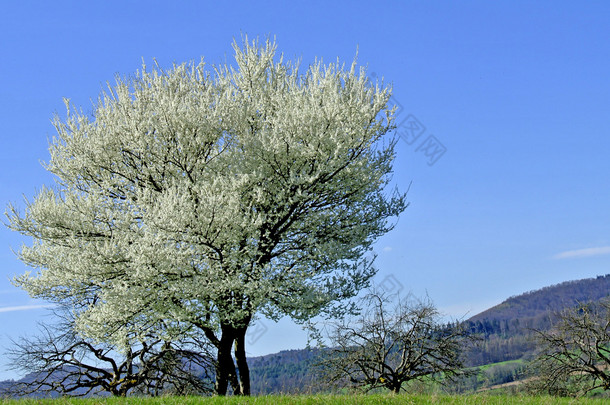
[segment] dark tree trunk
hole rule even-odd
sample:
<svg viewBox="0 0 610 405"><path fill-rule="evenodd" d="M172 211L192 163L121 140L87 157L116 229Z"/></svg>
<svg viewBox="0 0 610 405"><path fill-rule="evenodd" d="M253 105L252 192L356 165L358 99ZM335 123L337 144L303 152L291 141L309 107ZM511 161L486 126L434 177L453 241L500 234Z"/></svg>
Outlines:
<svg viewBox="0 0 610 405"><path fill-rule="evenodd" d="M249 396L251 394L250 389L250 378L245 349L245 338L247 327L243 327L238 329L235 341L235 356L238 369L239 373L241 393L243 395Z"/></svg>
<svg viewBox="0 0 610 405"><path fill-rule="evenodd" d="M235 332L233 327L224 324L221 328L221 338L217 347L218 351L217 355L216 376L216 381L215 390L217 395L223 396L227 394L228 385L230 382L234 395L240 395L241 393L234 362L231 352L233 344L235 340Z"/></svg>
<svg viewBox="0 0 610 405"><path fill-rule="evenodd" d="M237 327L227 323L221 324L220 339L218 339L214 331L202 322L197 325L203 330L206 336L217 349L216 379L215 388L216 395L223 396L227 395L228 388L230 383L234 395L250 395L251 390L250 385L250 375L246 357L245 346L245 338L249 322L251 318L247 317L245 326ZM232 355L233 344L235 344L235 354L237 365L237 370Z"/></svg>

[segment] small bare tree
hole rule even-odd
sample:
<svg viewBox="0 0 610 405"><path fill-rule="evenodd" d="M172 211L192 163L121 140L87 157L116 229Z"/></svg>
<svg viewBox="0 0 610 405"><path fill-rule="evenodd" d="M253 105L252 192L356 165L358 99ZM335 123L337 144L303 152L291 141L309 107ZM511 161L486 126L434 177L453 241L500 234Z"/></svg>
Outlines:
<svg viewBox="0 0 610 405"><path fill-rule="evenodd" d="M64 310L60 317L61 323L50 326L41 324L41 335L31 338L21 337L8 352L14 368L29 373L26 377L12 386L9 393L15 396L20 396L32 394L57 394L75 396L84 396L94 393L106 392L114 396L126 396L130 391L150 395L157 395L168 391L179 394L187 394L211 392L213 388L213 380L208 373L214 367L213 354L209 352L209 344L196 336L183 337L176 341L170 341L151 335L130 339L133 343L126 348L120 349L114 345L98 343L79 335L74 328L73 318Z"/></svg>
<svg viewBox="0 0 610 405"><path fill-rule="evenodd" d="M325 377L328 381L343 384L351 384L367 391L381 387L386 388L395 393L399 393L404 383L415 380L427 379L439 381L452 378L464 373L461 355L462 344L468 337L467 331L458 324L450 327L441 325L440 314L430 301L406 300L397 295L388 295L382 292L372 291L362 299L363 309L361 314L354 319L345 319L332 325L329 335L332 347L320 363L325 372Z"/></svg>
<svg viewBox="0 0 610 405"><path fill-rule="evenodd" d="M580 305L574 308L566 309L558 314L555 326L549 331L536 331L540 347L538 357L531 363L531 371L537 378L533 379L529 387L532 391L549 393L553 395L572 396L579 396L599 388L610 390L610 300Z"/></svg>

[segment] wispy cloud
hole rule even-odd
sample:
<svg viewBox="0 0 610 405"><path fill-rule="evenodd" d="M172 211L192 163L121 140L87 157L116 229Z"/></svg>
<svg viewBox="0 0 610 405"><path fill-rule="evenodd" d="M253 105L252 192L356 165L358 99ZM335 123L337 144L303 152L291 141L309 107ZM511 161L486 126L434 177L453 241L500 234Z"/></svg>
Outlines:
<svg viewBox="0 0 610 405"><path fill-rule="evenodd" d="M0 313L8 312L21 311L32 310L36 309L49 308L55 306L52 304L35 304L31 305L14 306L6 307L0 307Z"/></svg>
<svg viewBox="0 0 610 405"><path fill-rule="evenodd" d="M394 249L390 246L385 246L383 249L384 252L389 252L393 250Z"/></svg>
<svg viewBox="0 0 610 405"><path fill-rule="evenodd" d="M586 249L571 250L562 252L552 257L555 259L560 259L577 258L604 255L610 254L610 246L602 246L604 247L584 248Z"/></svg>

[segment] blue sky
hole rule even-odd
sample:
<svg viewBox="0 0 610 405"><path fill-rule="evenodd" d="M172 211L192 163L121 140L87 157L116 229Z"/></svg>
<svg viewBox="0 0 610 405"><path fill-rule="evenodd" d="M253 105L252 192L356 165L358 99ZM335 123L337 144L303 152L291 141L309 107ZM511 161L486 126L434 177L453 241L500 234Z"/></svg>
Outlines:
<svg viewBox="0 0 610 405"><path fill-rule="evenodd" d="M67 97L87 111L107 81L113 82L115 74L129 75L154 58L163 66L204 58L209 63L232 62L231 40L242 36L276 36L279 50L289 58L300 58L305 66L318 56L327 61L352 61L357 49L359 63L368 65L369 72L394 83L394 99L402 108L397 121L401 126L393 182L403 192L411 185L408 197L411 204L397 222L396 228L376 243L378 282L400 287L417 295L428 294L443 311L457 317L473 315L513 295L563 281L610 273L610 135L610 4L606 2L521 2L517 1L405 2L313 1L236 3L229 5L195 1L146 1L66 2L4 2L0 16L0 166L0 204L22 203L22 197L33 197L42 185L54 181L40 163L48 159L48 140L54 135L50 120L54 112L64 113L62 98ZM41 305L10 284L9 278L27 270L11 252L26 240L0 226L0 351L9 346L11 338L35 332L36 322L49 319ZM247 351L255 356L306 345L305 335L289 322L261 320ZM0 370L0 378L16 376L12 371Z"/></svg>

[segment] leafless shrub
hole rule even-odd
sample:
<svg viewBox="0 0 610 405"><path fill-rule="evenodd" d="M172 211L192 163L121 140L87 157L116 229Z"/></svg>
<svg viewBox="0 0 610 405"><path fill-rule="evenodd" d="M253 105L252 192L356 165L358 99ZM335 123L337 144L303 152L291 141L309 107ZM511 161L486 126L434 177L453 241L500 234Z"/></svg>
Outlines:
<svg viewBox="0 0 610 405"><path fill-rule="evenodd" d="M327 381L361 388L367 391L378 388L385 388L397 393L404 387L404 383L417 380L438 381L446 381L465 373L461 354L462 346L469 337L467 331L458 323L450 325L442 325L438 309L428 300L407 300L395 294L391 295L376 291L372 291L361 300L363 312L353 319L346 319L331 325L329 335L332 347L320 363Z"/></svg>

